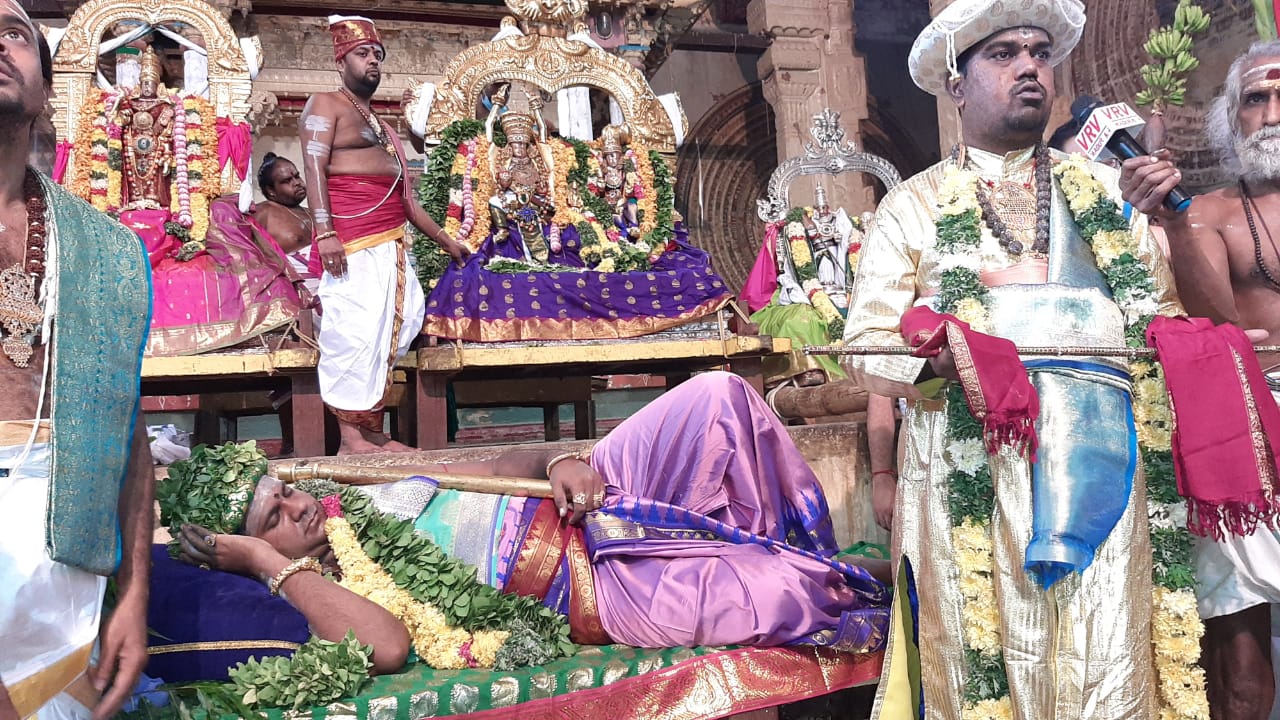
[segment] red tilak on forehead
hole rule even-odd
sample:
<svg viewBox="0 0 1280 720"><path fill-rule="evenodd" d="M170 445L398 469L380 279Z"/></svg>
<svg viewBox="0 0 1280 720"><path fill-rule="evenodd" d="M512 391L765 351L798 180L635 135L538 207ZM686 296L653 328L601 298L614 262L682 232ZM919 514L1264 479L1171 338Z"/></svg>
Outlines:
<svg viewBox="0 0 1280 720"><path fill-rule="evenodd" d="M1275 80L1280 79L1280 68L1274 68L1269 70L1266 74L1265 79L1270 80Z"/></svg>

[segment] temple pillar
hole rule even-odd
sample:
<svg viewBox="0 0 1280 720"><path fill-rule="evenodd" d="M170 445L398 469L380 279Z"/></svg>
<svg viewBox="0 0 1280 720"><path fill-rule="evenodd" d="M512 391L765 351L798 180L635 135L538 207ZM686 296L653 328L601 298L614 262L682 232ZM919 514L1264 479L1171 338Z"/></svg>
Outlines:
<svg viewBox="0 0 1280 720"><path fill-rule="evenodd" d="M770 45L759 61L759 74L763 81L763 94L774 110L779 162L804 153L805 144L812 141L809 131L815 116L828 107L840 114L842 124L850 140L861 147L861 122L868 117L865 63L854 47L853 0L751 0L748 9L749 30L770 40ZM860 174L845 173L834 178L824 178L833 202L853 214L874 209L874 180ZM798 204L808 204L812 200L801 192L792 198ZM808 181L800 180L794 188Z"/></svg>

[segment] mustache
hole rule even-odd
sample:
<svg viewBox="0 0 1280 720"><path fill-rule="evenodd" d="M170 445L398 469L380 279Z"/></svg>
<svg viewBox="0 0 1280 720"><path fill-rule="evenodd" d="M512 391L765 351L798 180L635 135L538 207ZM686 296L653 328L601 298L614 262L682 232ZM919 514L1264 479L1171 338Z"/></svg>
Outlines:
<svg viewBox="0 0 1280 720"><path fill-rule="evenodd" d="M1242 138L1241 142L1246 145L1258 143L1273 139L1280 138L1280 126L1265 126L1246 137Z"/></svg>

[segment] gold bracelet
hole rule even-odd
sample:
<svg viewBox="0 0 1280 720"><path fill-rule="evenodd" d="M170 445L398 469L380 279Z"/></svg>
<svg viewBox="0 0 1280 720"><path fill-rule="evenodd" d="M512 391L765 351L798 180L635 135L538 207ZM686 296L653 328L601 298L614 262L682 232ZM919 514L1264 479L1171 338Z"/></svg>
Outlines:
<svg viewBox="0 0 1280 720"><path fill-rule="evenodd" d="M588 462L583 458L584 452L589 457L589 450L585 451L578 451L563 453L552 458L546 465L546 476L549 480L553 467L562 461L572 459L576 459L582 462Z"/></svg>
<svg viewBox="0 0 1280 720"><path fill-rule="evenodd" d="M318 559L308 556L294 560L273 577L268 585L269 590L272 595L278 595L282 585L288 578L301 571L305 570L322 574L322 567Z"/></svg>
<svg viewBox="0 0 1280 720"><path fill-rule="evenodd" d="M317 242L332 237L337 237L338 235L337 231L331 230L320 234L316 236L314 241Z"/></svg>

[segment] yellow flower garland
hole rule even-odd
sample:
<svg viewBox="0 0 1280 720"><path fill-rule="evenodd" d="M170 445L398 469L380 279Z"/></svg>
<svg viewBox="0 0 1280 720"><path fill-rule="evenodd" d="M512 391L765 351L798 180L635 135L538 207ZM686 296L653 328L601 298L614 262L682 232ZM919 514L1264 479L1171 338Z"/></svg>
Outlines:
<svg viewBox="0 0 1280 720"><path fill-rule="evenodd" d="M458 152L455 154L450 172L450 176L463 176L465 181L468 163L468 157L463 151L465 143L459 145ZM442 226L447 235L451 238L462 240L458 236L462 220L447 213ZM449 207L458 207L461 211L465 211L461 190L451 187L449 191L450 198ZM473 183L473 203L475 195L475 188Z"/></svg>
<svg viewBox="0 0 1280 720"><path fill-rule="evenodd" d="M466 244L474 251L488 238L492 230L492 224L488 206L489 199L496 193L496 184L489 170L489 159L493 145L482 133L476 139L475 151L477 158L472 180L472 193L475 210L475 217L471 232L466 240Z"/></svg>
<svg viewBox="0 0 1280 720"><path fill-rule="evenodd" d="M1190 589L1171 590L1157 586L1153 588L1152 638L1161 704L1160 720L1209 720L1204 672L1197 664L1200 653L1199 639L1203 633L1203 625L1198 615L1194 593ZM1129 364L1133 387L1133 412L1139 443L1145 450L1170 451L1173 421L1162 369L1158 363L1136 361ZM1105 188L1094 178L1083 156L1072 155L1054 168L1073 213L1077 214L1090 209L1105 196ZM1105 270L1126 252L1136 259L1141 254L1132 234L1122 231L1108 231L1088 238L1100 268Z"/></svg>
<svg viewBox="0 0 1280 720"><path fill-rule="evenodd" d="M505 631L479 631L473 634L448 624L443 613L433 606L415 599L405 590L396 585L393 578L364 552L349 521L341 516L326 519L325 528L331 547L342 570L341 586L379 605L397 617L408 628L414 648L421 660L436 669L461 669L469 667L493 667L498 651L510 635Z"/></svg>
<svg viewBox="0 0 1280 720"><path fill-rule="evenodd" d="M641 238L647 237L656 227L657 217L656 194L654 172L649 156L649 149L641 143L632 142L630 146L637 175L639 176L643 192L643 197L638 199L637 208L643 218L640 224L639 230Z"/></svg>
<svg viewBox="0 0 1280 720"><path fill-rule="evenodd" d="M551 222L559 228L564 228L574 224L579 217L579 213L570 206L568 192L568 174L576 166L576 158L573 146L561 139L555 139L548 142L553 158L552 178L550 180L554 197L555 209Z"/></svg>

